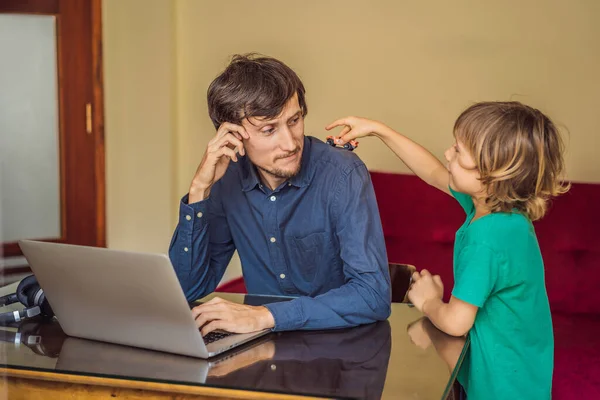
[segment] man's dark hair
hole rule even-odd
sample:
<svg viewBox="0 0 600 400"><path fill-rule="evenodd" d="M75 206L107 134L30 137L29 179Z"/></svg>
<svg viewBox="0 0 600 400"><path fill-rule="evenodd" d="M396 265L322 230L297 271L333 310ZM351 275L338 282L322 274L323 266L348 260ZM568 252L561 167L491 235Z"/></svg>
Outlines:
<svg viewBox="0 0 600 400"><path fill-rule="evenodd" d="M303 117L307 114L304 85L294 71L282 62L276 59L254 53L239 55L234 55L229 65L210 85L207 92L209 115L216 129L224 122L240 124L244 118L255 117L275 118L281 113L286 102L296 93Z"/></svg>

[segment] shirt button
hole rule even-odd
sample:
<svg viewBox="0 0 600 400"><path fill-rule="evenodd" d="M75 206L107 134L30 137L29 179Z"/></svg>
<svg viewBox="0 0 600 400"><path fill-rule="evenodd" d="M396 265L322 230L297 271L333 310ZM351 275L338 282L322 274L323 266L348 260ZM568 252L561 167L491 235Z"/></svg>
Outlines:
<svg viewBox="0 0 600 400"><path fill-rule="evenodd" d="M191 220L191 216L189 215L187 215L185 216L186 220L190 221Z"/></svg>
<svg viewBox="0 0 600 400"><path fill-rule="evenodd" d="M276 238L275 237L271 237L270 240L271 243L275 243L276 242Z"/></svg>
<svg viewBox="0 0 600 400"><path fill-rule="evenodd" d="M276 366L275 364L271 364L270 368L271 368L272 371L275 371L277 367Z"/></svg>
<svg viewBox="0 0 600 400"><path fill-rule="evenodd" d="M271 196L270 199L272 202L276 201L276 196Z"/></svg>
<svg viewBox="0 0 600 400"><path fill-rule="evenodd" d="M288 186L291 186L293 184L289 183L288 182Z"/></svg>
<svg viewBox="0 0 600 400"><path fill-rule="evenodd" d="M184 249L185 252L188 252L189 249L186 247Z"/></svg>
<svg viewBox="0 0 600 400"><path fill-rule="evenodd" d="M204 215L203 214L202 212L198 212L197 215L198 218L200 218Z"/></svg>
<svg viewBox="0 0 600 400"><path fill-rule="evenodd" d="M285 279L286 275L282 273L281 275L280 273L280 278L283 279Z"/></svg>

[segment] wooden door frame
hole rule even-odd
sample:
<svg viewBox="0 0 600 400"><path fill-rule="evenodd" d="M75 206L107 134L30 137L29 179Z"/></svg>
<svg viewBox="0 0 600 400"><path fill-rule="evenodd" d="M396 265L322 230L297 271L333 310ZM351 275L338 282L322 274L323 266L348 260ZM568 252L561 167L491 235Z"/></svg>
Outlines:
<svg viewBox="0 0 600 400"><path fill-rule="evenodd" d="M72 116L67 114L62 107L66 90L59 90L59 100L61 107L59 118L59 131L61 146L60 152L61 204L61 239L50 239L49 241L76 243L102 247L106 246L105 166L104 113L102 31L102 0L3 0L0 6L0 12L7 13L54 15L60 18L66 18L59 5L68 3L85 8L86 20L80 24L89 23L89 36L91 40L87 43L76 43L80 46L88 46L91 53L91 64L82 61L84 67L89 69L89 84L84 87L86 103L91 104L92 113L90 137L86 140L93 140L93 169L94 215L92 220L95 232L93 236L80 238L70 235L67 226L76 222L76 216L67 213L65 204L67 198L66 191L69 190L69 199L74 198L73 194L82 189L71 187L66 179L69 173L68 168L76 167L72 156L67 159L63 136L68 132L73 132L75 126L71 118L78 119L76 126L78 130L81 124L81 118L85 118L85 110L79 110ZM17 243L2 243L2 252L0 256L5 258L19 256L21 252ZM61 54L60 43L59 39L58 53L59 73L59 85L68 85L61 74L61 65L79 60L67 59L68 55ZM68 32L61 28L57 30L58 37L63 34L68 37ZM75 147L83 145L77 142ZM65 128L68 124L69 129Z"/></svg>
<svg viewBox="0 0 600 400"><path fill-rule="evenodd" d="M102 247L106 247L106 191L105 178L106 174L105 163L104 116L104 81L102 35L102 0L90 0L92 4L91 8L92 30L91 40L92 52L92 106L95 111L92 123L92 130L95 140L95 165L96 187L96 246Z"/></svg>

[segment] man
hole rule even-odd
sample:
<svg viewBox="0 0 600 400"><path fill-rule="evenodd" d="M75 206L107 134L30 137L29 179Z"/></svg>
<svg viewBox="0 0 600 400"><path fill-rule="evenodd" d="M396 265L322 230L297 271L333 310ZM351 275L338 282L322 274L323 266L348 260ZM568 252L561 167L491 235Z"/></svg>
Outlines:
<svg viewBox="0 0 600 400"><path fill-rule="evenodd" d="M283 63L273 58L250 55L238 55L208 89L209 113L217 132L209 144L190 186L189 193L181 200L179 223L172 239L169 255L187 298L191 301L207 295L216 288L236 248L241 259L244 278L249 293L298 297L294 300L257 307L232 303L216 298L191 310L204 335L216 329L242 333L265 329L284 330L342 328L386 319L390 312L390 282L383 233L373 188L367 168L357 156L346 150L334 148L314 138L304 136L304 118L307 113L304 86L296 74Z"/></svg>

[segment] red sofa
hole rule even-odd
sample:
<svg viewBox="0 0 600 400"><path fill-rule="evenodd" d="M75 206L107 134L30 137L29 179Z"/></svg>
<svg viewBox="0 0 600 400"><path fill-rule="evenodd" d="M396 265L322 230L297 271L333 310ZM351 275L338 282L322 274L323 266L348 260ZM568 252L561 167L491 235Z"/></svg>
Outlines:
<svg viewBox="0 0 600 400"><path fill-rule="evenodd" d="M553 399L563 400L580 399L600 399L600 211L593 206L600 203L600 184L574 183L568 193L553 200L547 215L541 220L534 223L545 262L547 288L553 319L555 338L555 365L553 387ZM457 202L450 197L429 186L413 175L371 172L382 221L389 261L413 264L419 269L425 268L441 276L446 288L446 299L450 294L453 285L452 252L455 232L464 221L465 216ZM246 292L242 278L223 284L218 290L232 292Z"/></svg>
<svg viewBox="0 0 600 400"><path fill-rule="evenodd" d="M574 183L568 193L553 200L546 216L541 220L534 223L545 262L547 289L552 312L555 338L555 366L553 384L553 400L600 399L600 210L594 205L600 205L600 184ZM446 288L446 297L449 297L453 283L452 258L454 233L464 221L465 215L456 201L445 194L429 186L413 175L390 174L373 172L372 177L381 214L389 261L414 264L419 269L425 268L441 276Z"/></svg>

